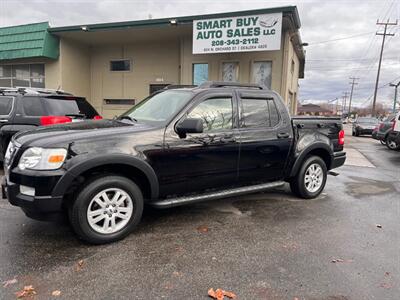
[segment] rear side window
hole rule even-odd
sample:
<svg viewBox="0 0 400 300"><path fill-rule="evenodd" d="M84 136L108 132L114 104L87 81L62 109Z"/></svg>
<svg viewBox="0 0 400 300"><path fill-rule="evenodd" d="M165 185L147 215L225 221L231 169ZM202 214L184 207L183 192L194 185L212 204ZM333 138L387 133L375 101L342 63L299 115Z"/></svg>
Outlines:
<svg viewBox="0 0 400 300"><path fill-rule="evenodd" d="M14 99L11 97L0 97L0 115L6 116L10 114L12 109Z"/></svg>
<svg viewBox="0 0 400 300"><path fill-rule="evenodd" d="M279 114L276 107L275 102L271 99L263 99L241 98L242 106L242 117L241 128L253 128L272 127L276 126L279 122Z"/></svg>
<svg viewBox="0 0 400 300"><path fill-rule="evenodd" d="M23 108L26 116L41 116L45 115L44 108L43 110L43 105L40 98L36 97L24 97L23 100Z"/></svg>
<svg viewBox="0 0 400 300"><path fill-rule="evenodd" d="M97 114L93 107L83 98L52 98L48 97L43 99L49 115L63 116L64 115L83 115L88 118L92 118L97 115Z"/></svg>

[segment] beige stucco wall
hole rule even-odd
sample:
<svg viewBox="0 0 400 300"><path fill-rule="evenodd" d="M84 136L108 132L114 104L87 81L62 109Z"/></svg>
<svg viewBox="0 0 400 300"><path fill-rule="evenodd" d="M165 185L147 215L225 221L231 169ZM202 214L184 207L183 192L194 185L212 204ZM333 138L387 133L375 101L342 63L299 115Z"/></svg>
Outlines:
<svg viewBox="0 0 400 300"><path fill-rule="evenodd" d="M149 85L167 83L175 84L179 83L180 48L178 40L144 43L95 47L91 48L91 102L100 113L106 117L111 117L124 111L131 106L117 105L107 105L103 103L103 99L134 99L138 102L149 95ZM130 59L132 64L130 72L112 72L109 68L109 62L114 59Z"/></svg>
<svg viewBox="0 0 400 300"><path fill-rule="evenodd" d="M61 88L62 85L61 80L60 60L53 60L45 63L45 86L46 88L55 89Z"/></svg>
<svg viewBox="0 0 400 300"><path fill-rule="evenodd" d="M59 70L61 78L61 89L72 93L75 95L85 97L90 100L91 96L90 89L91 85L90 78L91 67L90 66L90 53L88 47L64 38L60 40L60 47Z"/></svg>
<svg viewBox="0 0 400 300"><path fill-rule="evenodd" d="M292 114L296 114L297 108L298 86L299 73L300 63L299 59L294 49L293 42L292 42L290 33L286 32L283 37L284 43L284 47L282 65L282 76L281 78L282 82L282 86L281 95L287 105L289 110ZM289 99L291 93L292 95L292 101L289 108ZM294 62L294 67L292 71L292 61Z"/></svg>

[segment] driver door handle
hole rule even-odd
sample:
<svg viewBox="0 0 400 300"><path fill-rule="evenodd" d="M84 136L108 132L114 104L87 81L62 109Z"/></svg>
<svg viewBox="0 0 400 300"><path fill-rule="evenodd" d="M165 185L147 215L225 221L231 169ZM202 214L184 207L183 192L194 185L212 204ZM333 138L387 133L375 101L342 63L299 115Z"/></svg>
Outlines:
<svg viewBox="0 0 400 300"><path fill-rule="evenodd" d="M282 138L289 138L290 135L288 134L290 133L284 132L283 133L279 133L278 132L277 137L281 139Z"/></svg>
<svg viewBox="0 0 400 300"><path fill-rule="evenodd" d="M220 139L221 142L226 143L232 142L236 142L236 139L234 135L228 134L230 135L223 135Z"/></svg>

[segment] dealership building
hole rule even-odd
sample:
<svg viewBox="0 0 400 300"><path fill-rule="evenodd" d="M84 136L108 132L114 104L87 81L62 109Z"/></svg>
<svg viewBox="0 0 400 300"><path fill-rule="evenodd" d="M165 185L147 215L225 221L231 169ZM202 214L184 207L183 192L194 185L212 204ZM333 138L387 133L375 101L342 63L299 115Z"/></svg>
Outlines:
<svg viewBox="0 0 400 300"><path fill-rule="evenodd" d="M294 113L296 109L299 83L298 79L304 77L305 53L299 32L300 24L298 12L295 6L282 7L194 16L98 24L86 24L62 27L50 27L47 22L0 28L0 87L33 87L59 89L87 98L102 116L109 117L119 114L154 91L171 84L197 85L208 80L247 83L258 83L281 94L290 112Z"/></svg>

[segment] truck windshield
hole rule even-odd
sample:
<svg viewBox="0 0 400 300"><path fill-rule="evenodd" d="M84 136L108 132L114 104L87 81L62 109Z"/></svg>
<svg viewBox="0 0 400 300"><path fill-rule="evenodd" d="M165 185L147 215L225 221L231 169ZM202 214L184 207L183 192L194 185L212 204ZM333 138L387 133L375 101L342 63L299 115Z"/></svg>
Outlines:
<svg viewBox="0 0 400 300"><path fill-rule="evenodd" d="M174 117L190 100L194 94L188 91L183 91L171 90L169 91L165 91L152 95L145 99L135 106L123 114L122 113L121 117L125 116L129 117L138 121L138 122L149 123L156 125L166 125L170 119Z"/></svg>

